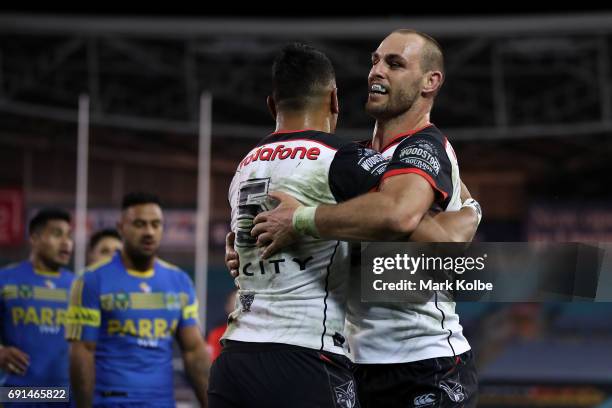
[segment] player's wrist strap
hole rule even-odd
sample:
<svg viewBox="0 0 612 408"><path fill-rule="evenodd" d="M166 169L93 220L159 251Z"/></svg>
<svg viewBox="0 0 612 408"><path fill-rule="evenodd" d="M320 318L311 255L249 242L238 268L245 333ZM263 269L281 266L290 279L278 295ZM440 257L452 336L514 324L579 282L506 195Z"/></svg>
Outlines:
<svg viewBox="0 0 612 408"><path fill-rule="evenodd" d="M300 206L294 212L292 221L294 230L299 233L303 235L313 236L311 237L319 238L319 234L315 222L315 217L317 206Z"/></svg>
<svg viewBox="0 0 612 408"><path fill-rule="evenodd" d="M480 205L476 200L472 198L467 198L463 203L461 207L461 208L468 207L472 208L476 213L478 218L478 224L480 224L482 217L482 209Z"/></svg>

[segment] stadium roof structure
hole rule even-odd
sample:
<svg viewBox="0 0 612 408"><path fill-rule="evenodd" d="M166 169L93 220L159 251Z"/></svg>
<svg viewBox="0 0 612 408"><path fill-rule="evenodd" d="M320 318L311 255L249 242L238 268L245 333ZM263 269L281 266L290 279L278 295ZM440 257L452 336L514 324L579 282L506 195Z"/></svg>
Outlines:
<svg viewBox="0 0 612 408"><path fill-rule="evenodd" d="M182 134L196 134L199 94L209 90L214 96L213 133L225 137L258 138L269 129L270 121L264 101L270 86L270 64L277 50L285 43L296 40L307 41L324 50L332 59L336 67L342 104L341 129L356 139L369 137L372 120L363 113L371 52L388 32L401 27L410 27L432 34L442 43L447 61L447 79L434 109L433 119L457 140L503 139L604 133L612 130L612 84L610 44L612 29L612 13L601 12L589 14L516 16L343 19L266 19L115 17L7 14L0 16L0 114L74 122L78 95L87 92L91 99L93 125Z"/></svg>
<svg viewBox="0 0 612 408"><path fill-rule="evenodd" d="M477 175L479 180L469 179L470 183L490 192L502 218L509 208L516 219L529 202L519 193L527 184L529 196L602 200L610 195L602 180L612 171L612 143L605 143L612 132L612 12L496 16L286 19L282 18L199 18L116 16L0 14L0 156L13 170L0 177L3 184L24 185L35 203L51 198L71 201L72 180L59 175L72 171L73 163L64 163L54 176L36 167L40 157L74 158L78 99L85 92L90 98L91 156L100 180L112 179L112 184L98 189L93 202L105 203L110 191L114 203L119 199L124 185L144 182L154 171L172 178L169 184L186 187L195 175L200 94L210 92L213 97L213 164L219 196L223 197L236 164L255 142L274 128L265 101L271 86L271 62L280 48L290 41L307 41L328 54L336 67L341 107L338 133L352 139L370 139L373 120L364 113L371 54L386 34L397 28L414 28L433 35L445 50L446 80L433 109L432 120L450 138L462 162L462 176ZM176 204L190 203L189 187L175 188ZM219 198L216 204L221 215L226 200ZM517 201L497 200L503 192ZM487 214L495 214L490 203Z"/></svg>

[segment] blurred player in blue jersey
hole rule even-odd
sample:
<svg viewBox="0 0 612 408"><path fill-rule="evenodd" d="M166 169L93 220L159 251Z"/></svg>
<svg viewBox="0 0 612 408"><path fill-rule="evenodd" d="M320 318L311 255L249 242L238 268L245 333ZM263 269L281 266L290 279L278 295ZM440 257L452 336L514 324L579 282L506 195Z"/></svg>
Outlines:
<svg viewBox="0 0 612 408"><path fill-rule="evenodd" d="M73 247L70 224L71 218L67 212L57 209L43 209L32 218L29 224L31 251L30 259L0 270L0 309L2 348L0 348L0 367L8 374L4 386L11 387L69 387L68 369L68 345L64 338L64 326L69 292L74 276L71 272L64 268L70 261ZM20 402L19 407L27 406Z"/></svg>
<svg viewBox="0 0 612 408"><path fill-rule="evenodd" d="M114 229L103 229L95 232L90 238L88 246L88 265L94 264L106 258L112 257L116 251L121 249L123 245L118 231Z"/></svg>
<svg viewBox="0 0 612 408"><path fill-rule="evenodd" d="M140 193L130 193L124 199L118 229L123 239L123 249L110 258L90 267L74 284L71 293L66 336L71 341L70 358L70 371L72 390L78 407L111 406L174 407L172 352L172 340L175 336L181 348L185 369L201 405L206 406L206 392L208 380L208 357L204 340L201 334L197 319L198 304L190 278L182 270L156 257L163 233L163 213L157 196Z"/></svg>

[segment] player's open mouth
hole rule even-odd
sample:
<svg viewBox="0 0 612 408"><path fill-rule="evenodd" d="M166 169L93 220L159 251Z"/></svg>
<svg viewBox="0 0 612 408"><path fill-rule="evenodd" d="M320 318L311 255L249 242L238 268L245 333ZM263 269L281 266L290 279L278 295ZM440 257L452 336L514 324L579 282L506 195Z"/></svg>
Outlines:
<svg viewBox="0 0 612 408"><path fill-rule="evenodd" d="M374 94L380 94L384 95L388 94L388 91L386 87L380 84L373 84L370 86L369 93Z"/></svg>

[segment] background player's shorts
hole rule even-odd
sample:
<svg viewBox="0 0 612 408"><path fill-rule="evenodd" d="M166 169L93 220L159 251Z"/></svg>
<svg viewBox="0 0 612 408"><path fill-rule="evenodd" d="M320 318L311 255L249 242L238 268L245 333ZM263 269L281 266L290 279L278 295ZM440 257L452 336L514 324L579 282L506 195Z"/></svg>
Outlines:
<svg viewBox="0 0 612 408"><path fill-rule="evenodd" d="M267 408L353 408L360 407L356 395L357 391L349 360L343 356L290 345L266 343L248 343L227 341L223 350L212 366L208 391L210 408L236 408L240 407Z"/></svg>
<svg viewBox="0 0 612 408"><path fill-rule="evenodd" d="M472 352L469 351L458 356L436 358L407 363L395 364L362 364L356 366L355 375L358 384L359 398L362 408L392 408L396 407L406 408L410 407L419 408L475 407L477 402L478 381Z"/></svg>

